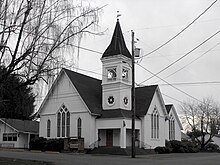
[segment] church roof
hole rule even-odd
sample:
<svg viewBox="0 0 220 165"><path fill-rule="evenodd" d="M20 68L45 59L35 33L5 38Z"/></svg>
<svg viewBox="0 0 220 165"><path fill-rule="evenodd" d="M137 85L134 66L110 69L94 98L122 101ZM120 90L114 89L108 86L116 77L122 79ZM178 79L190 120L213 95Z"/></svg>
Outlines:
<svg viewBox="0 0 220 165"><path fill-rule="evenodd" d="M171 110L172 110L172 111L176 117L176 118L181 130L183 130L183 128L178 116L174 106L173 104L167 104L169 105L165 105L168 115L169 114ZM172 109L173 106L173 111Z"/></svg>
<svg viewBox="0 0 220 165"><path fill-rule="evenodd" d="M112 56L121 54L129 58L133 58L132 57L129 51L126 46L122 32L119 21L117 21L116 24L114 32L110 44L103 54L102 58Z"/></svg>
<svg viewBox="0 0 220 165"><path fill-rule="evenodd" d="M14 129L18 132L22 132L37 133L38 135L39 131L39 122L35 121L26 120L12 119L0 118L0 120L4 123L8 125Z"/></svg>
<svg viewBox="0 0 220 165"><path fill-rule="evenodd" d="M65 69L64 70L77 90L87 106L91 112L91 113L96 114L101 114L102 108L102 104L101 106L102 100L102 91L101 80L96 79L79 73Z"/></svg>
<svg viewBox="0 0 220 165"><path fill-rule="evenodd" d="M154 95L158 87L158 85L150 85L152 86L148 86L135 88L135 97L136 113L139 117L140 116L146 115L146 114L148 110Z"/></svg>
<svg viewBox="0 0 220 165"><path fill-rule="evenodd" d="M91 112L91 113L99 115L103 118L119 117L123 117L130 118L131 116L131 111L121 109L119 110L103 110L102 107L102 91L101 80L96 79L76 72L65 69L64 70L65 72L77 90L87 106ZM135 91L136 97L136 115L139 116L144 116L147 112L155 92L158 87L157 85L152 85L154 86L137 87Z"/></svg>

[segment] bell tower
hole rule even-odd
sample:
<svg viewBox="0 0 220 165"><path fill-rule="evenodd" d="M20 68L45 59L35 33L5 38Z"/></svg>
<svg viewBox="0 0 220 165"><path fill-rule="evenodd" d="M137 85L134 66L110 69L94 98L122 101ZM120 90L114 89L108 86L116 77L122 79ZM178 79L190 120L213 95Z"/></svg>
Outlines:
<svg viewBox="0 0 220 165"><path fill-rule="evenodd" d="M131 110L131 98L132 76L131 70L132 62L132 57L126 46L120 25L118 18L117 20L112 39L108 47L103 54L101 59L103 66L102 74L103 72L102 81L102 104L103 110L119 109L130 110Z"/></svg>

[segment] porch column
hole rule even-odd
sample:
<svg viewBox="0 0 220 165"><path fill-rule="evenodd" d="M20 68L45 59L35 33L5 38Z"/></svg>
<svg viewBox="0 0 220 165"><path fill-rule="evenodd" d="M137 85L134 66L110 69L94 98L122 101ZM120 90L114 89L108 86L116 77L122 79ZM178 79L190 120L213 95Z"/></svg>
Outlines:
<svg viewBox="0 0 220 165"><path fill-rule="evenodd" d="M126 127L124 126L122 126L120 130L120 148L126 148Z"/></svg>
<svg viewBox="0 0 220 165"><path fill-rule="evenodd" d="M30 149L30 133L28 133L28 137L27 148Z"/></svg>

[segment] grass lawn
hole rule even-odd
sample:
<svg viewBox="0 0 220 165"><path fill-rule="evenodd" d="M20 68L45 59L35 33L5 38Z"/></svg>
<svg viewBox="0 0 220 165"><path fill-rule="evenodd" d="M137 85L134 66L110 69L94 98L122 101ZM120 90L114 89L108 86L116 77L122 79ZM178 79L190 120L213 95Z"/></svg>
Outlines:
<svg viewBox="0 0 220 165"><path fill-rule="evenodd" d="M11 158L4 158L0 157L0 165L53 165L53 163L40 161L30 160L26 160Z"/></svg>

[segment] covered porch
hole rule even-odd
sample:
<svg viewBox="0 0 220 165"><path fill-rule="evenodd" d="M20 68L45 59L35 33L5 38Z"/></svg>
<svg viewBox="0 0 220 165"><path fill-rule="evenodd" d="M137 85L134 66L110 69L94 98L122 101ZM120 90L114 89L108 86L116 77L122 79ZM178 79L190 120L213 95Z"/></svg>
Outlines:
<svg viewBox="0 0 220 165"><path fill-rule="evenodd" d="M131 147L132 130L131 129L131 119L113 119L103 120L99 119L101 120L97 120L97 128L96 126L97 132L97 139L98 139L96 148L97 147L118 147L122 148ZM141 122L140 120L136 120L135 127L135 134L136 144L135 142L136 147L140 147L141 127Z"/></svg>

